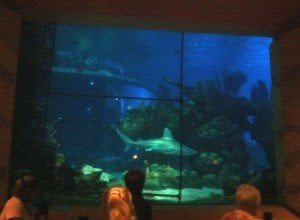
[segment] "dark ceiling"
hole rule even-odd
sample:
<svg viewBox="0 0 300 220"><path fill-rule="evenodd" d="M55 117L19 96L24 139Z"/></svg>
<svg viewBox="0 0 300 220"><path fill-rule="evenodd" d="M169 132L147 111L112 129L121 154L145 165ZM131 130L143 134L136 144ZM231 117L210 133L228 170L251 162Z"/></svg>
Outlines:
<svg viewBox="0 0 300 220"><path fill-rule="evenodd" d="M19 14L25 20L43 20L47 21L98 24L133 27L138 27L203 32L236 33L243 34L273 36L286 31L299 27L300 7L300 0L143 0L129 0L125 1L119 0L17 0L0 0L6 6Z"/></svg>

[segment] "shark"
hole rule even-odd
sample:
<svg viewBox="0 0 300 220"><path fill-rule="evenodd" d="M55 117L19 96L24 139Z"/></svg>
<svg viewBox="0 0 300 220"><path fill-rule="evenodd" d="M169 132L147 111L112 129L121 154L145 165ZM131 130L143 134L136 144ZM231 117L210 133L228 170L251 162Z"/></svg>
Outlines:
<svg viewBox="0 0 300 220"><path fill-rule="evenodd" d="M163 136L161 138L142 140L140 139L136 141L134 141L127 136L118 129L116 127L116 131L120 138L125 142L126 146L125 152L128 148L129 150L130 146L134 146L138 148L143 149L148 152L155 152L164 154L169 155L181 155L181 152L182 152L183 157L184 156L188 156L192 155L197 154L197 151L193 150L193 149L182 144L174 139L172 134L170 130L168 128L164 128ZM182 147L182 151L181 150L181 146Z"/></svg>
<svg viewBox="0 0 300 220"><path fill-rule="evenodd" d="M148 89L149 85L142 81L136 78L131 77L127 77L123 75L113 73L112 71L104 69L95 69L97 70L91 69L87 69L81 68L83 69L70 67L56 66L52 66L52 72L55 73L65 74L84 75L97 76L103 78L103 79L112 80L121 81L140 86L147 87Z"/></svg>

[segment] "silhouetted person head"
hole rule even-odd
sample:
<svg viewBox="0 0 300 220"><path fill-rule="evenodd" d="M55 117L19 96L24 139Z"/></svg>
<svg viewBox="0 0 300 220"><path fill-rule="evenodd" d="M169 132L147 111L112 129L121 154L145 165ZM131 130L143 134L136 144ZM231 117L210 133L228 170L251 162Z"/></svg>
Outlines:
<svg viewBox="0 0 300 220"><path fill-rule="evenodd" d="M254 186L249 184L243 184L237 187L235 196L236 204L237 208L238 208L247 212L251 214L252 215L256 215L257 212L261 202L261 194L259 190Z"/></svg>
<svg viewBox="0 0 300 220"><path fill-rule="evenodd" d="M144 172L138 169L130 169L125 175L125 184L126 186L133 195L142 194L143 189L145 184L145 181L146 177Z"/></svg>
<svg viewBox="0 0 300 220"><path fill-rule="evenodd" d="M13 194L14 195L20 198L22 201L27 202L28 202L37 196L38 190L38 181L36 177L30 174L19 177L15 182L14 185L12 192Z"/></svg>

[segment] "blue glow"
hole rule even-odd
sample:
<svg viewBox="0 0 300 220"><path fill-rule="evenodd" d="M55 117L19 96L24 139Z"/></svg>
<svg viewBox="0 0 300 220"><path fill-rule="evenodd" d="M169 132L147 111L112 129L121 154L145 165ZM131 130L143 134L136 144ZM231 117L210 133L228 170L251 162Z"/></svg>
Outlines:
<svg viewBox="0 0 300 220"><path fill-rule="evenodd" d="M195 78L200 79L214 79L223 72L230 72L243 71L247 76L247 81L241 88L238 95L249 98L251 89L257 80L262 80L266 82L270 91L271 87L271 80L270 59L269 48L273 38L266 37L244 36L233 35L199 34L189 33L184 35L184 42L185 46L184 51L184 84L193 85L195 84Z"/></svg>
<svg viewBox="0 0 300 220"><path fill-rule="evenodd" d="M271 136L265 135L261 131L271 132L271 123L270 106L258 106L261 100L268 95L266 90L271 91L271 75L269 47L273 39L268 37L228 35L133 29L91 26L57 25L55 66L71 71L76 70L74 74L63 74L52 78L51 92L63 95L51 97L53 105L49 106L49 118L56 118L63 114L67 123L61 123L57 135L62 145L61 150L72 163L79 167L86 163L98 165L107 172L122 174L124 170L133 167L149 167L153 164L174 166L176 169L178 159L170 155L162 155L149 148L141 150L132 147L125 152L126 145L119 137L118 132L113 132L112 126L124 131L132 141L160 137L162 130L168 126L178 138L182 135L182 142L200 153L197 157L183 159L183 167L197 175L196 181L202 181L192 186L204 186L202 179L207 174L221 175L220 168L224 165L237 164L248 175L255 175L267 169L273 169ZM263 87L256 92L254 86L258 80L263 81ZM209 159L211 152L218 155L217 159ZM208 159L208 164L201 157L202 151ZM247 175L236 174L243 179ZM249 158L250 163L246 164L245 158ZM235 159L242 155L241 160ZM264 97L258 97L264 92Z"/></svg>

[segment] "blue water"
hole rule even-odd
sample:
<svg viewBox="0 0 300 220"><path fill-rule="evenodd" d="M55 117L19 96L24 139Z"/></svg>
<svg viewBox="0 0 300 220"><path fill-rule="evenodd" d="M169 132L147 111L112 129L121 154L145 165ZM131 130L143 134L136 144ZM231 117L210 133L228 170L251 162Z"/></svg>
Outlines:
<svg viewBox="0 0 300 220"><path fill-rule="evenodd" d="M184 78L186 83L193 84L195 78L205 79L212 78L212 79L223 72L234 72L238 70L243 71L247 76L248 81L242 87L239 92L239 95L245 97L249 98L251 88L257 80L261 80L265 81L271 90L271 80L269 47L272 41L272 38L264 37L229 35L203 34L186 34L185 37L185 76Z"/></svg>
<svg viewBox="0 0 300 220"><path fill-rule="evenodd" d="M120 157L128 161L129 166L137 162L132 160L132 154L124 151L125 147L123 142L115 137L115 132L110 128L110 124L116 124L125 119L129 110L143 106L152 106L155 99L161 98L173 104L179 101L180 97L179 83L182 78L182 85L194 87L198 81L210 80L214 81L222 79L224 73L230 73L238 71L244 72L247 77L247 82L243 84L238 92L238 96L249 99L252 86L259 80L265 81L270 93L271 87L271 80L269 46L272 42L272 38L264 37L194 33L185 33L166 31L126 29L91 26L85 26L61 24L57 26L54 66L69 68L79 72L88 70L91 74L56 74L52 78L50 101L48 113L49 123L62 116L61 122L57 124L57 138L61 144L58 151L64 153L69 163L79 168L84 164L101 165L98 158L104 158L110 163L120 163ZM254 163L265 167L269 164L262 159L258 161L252 161L250 166L258 169ZM103 70L112 75L100 76L95 73ZM252 158L257 154L261 154L265 152L252 151L248 154ZM116 169L122 169L116 165Z"/></svg>

